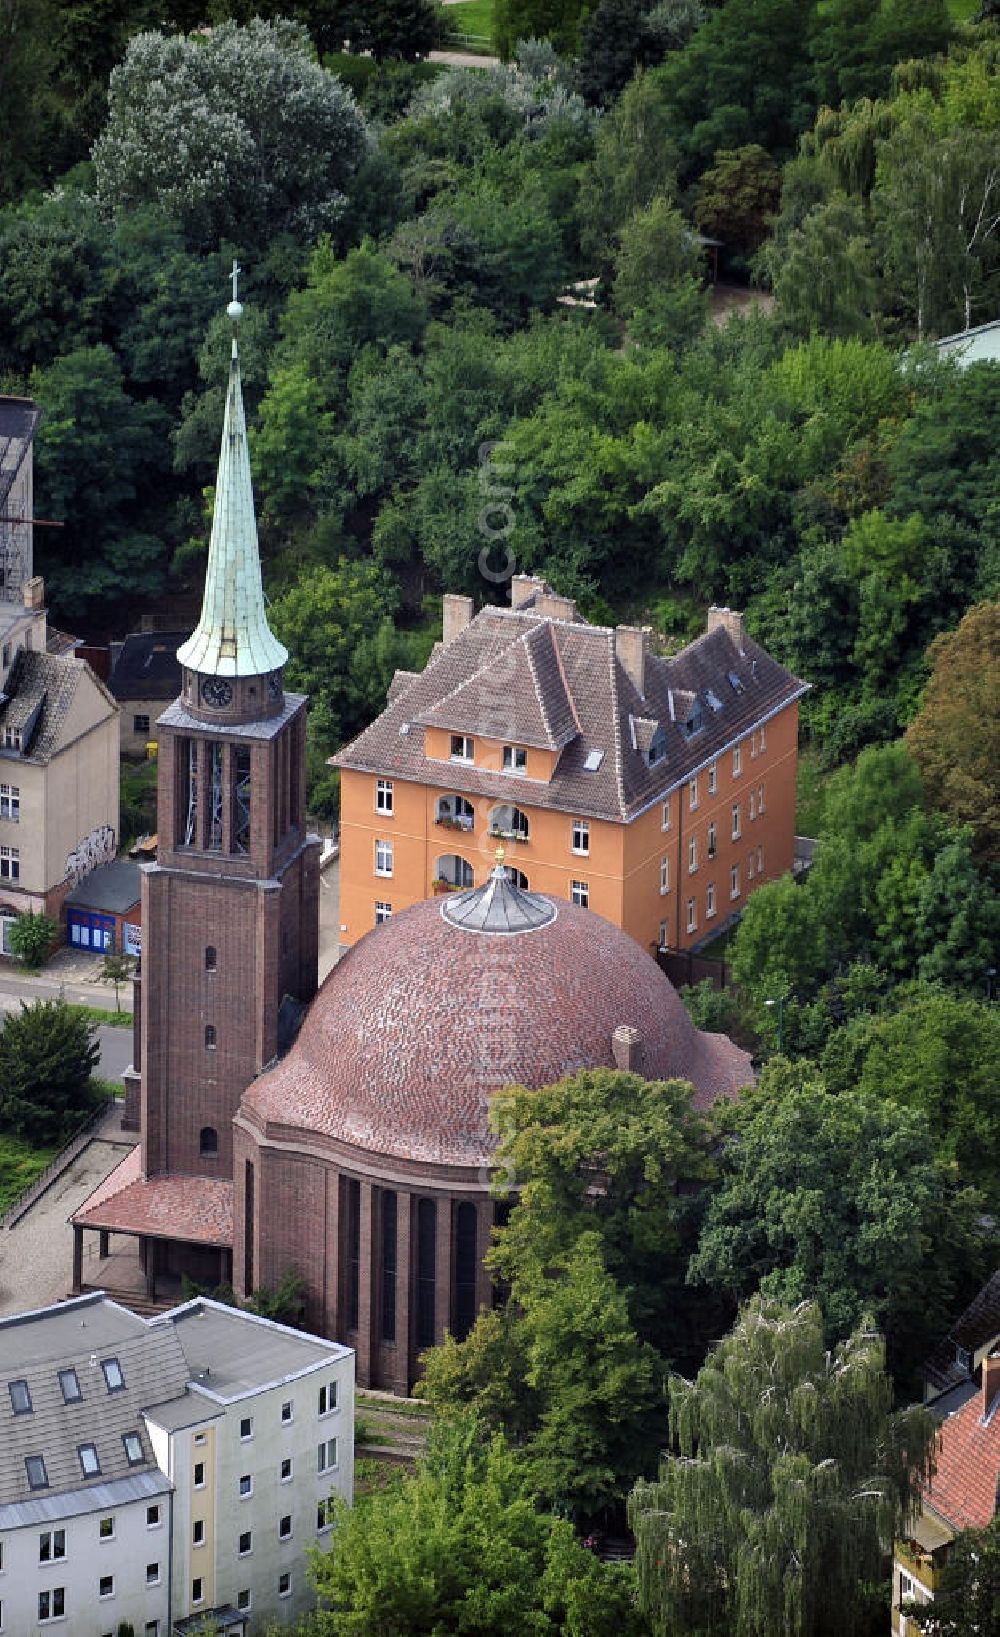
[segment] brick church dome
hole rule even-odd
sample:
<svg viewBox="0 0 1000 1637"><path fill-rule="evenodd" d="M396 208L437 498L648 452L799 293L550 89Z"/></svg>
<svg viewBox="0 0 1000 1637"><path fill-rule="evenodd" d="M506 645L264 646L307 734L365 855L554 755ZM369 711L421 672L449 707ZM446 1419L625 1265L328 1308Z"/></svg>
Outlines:
<svg viewBox="0 0 1000 1637"><path fill-rule="evenodd" d="M587 909L515 889L494 876L482 889L419 903L366 934L333 969L313 1002L294 1046L278 1064L247 1087L241 1107L254 1125L312 1132L376 1155L434 1165L482 1167L494 1149L488 1121L488 1096L512 1082L538 1088L584 1068L630 1066L648 1078L686 1078L695 1085L699 1106L733 1094L752 1079L750 1057L724 1036L698 1032L665 974L631 937Z"/></svg>

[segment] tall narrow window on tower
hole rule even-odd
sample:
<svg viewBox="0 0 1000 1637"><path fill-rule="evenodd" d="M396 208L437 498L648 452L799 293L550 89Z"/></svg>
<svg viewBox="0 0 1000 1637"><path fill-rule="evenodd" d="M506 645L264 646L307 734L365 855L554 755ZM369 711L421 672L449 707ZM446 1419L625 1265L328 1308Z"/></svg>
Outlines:
<svg viewBox="0 0 1000 1637"><path fill-rule="evenodd" d="M233 790L233 851L244 854L249 852L250 842L251 764L250 748L240 745L235 752L235 772Z"/></svg>
<svg viewBox="0 0 1000 1637"><path fill-rule="evenodd" d="M221 850L223 843L223 750L222 744L214 743L210 747L209 833L208 842L210 850L216 851Z"/></svg>
<svg viewBox="0 0 1000 1637"><path fill-rule="evenodd" d="M198 743L194 738L180 741L182 774L185 791L184 846L197 846L199 798L198 777Z"/></svg>

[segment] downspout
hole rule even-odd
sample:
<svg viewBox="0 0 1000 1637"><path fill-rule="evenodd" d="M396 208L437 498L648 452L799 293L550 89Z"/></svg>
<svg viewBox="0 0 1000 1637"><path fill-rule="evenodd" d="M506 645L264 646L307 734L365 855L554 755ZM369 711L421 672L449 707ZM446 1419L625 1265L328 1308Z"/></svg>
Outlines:
<svg viewBox="0 0 1000 1637"><path fill-rule="evenodd" d="M690 784L678 787L677 858L675 876L675 949L680 950L680 917L683 845L684 789L690 790Z"/></svg>

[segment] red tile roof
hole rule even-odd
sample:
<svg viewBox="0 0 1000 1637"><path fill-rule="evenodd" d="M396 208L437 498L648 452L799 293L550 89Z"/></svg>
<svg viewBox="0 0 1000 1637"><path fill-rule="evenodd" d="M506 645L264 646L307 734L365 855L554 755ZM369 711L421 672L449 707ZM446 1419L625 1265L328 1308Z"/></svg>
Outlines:
<svg viewBox="0 0 1000 1637"><path fill-rule="evenodd" d="M588 910L555 899L556 915L545 924L511 935L450 925L439 898L413 906L363 937L328 975L288 1056L246 1088L241 1105L258 1123L320 1133L378 1155L480 1168L488 1164L495 1145L488 1118L489 1096L513 1082L537 1089L585 1068L615 1066L611 1035L619 1025L636 1026L642 1034L637 1070L648 1078L682 1078L693 1082L701 1108L753 1081L750 1057L726 1037L698 1032L665 974L633 938Z"/></svg>
<svg viewBox="0 0 1000 1637"><path fill-rule="evenodd" d="M983 1417L983 1393L981 1389L941 1425L938 1437L937 1463L933 1479L924 1492L925 1501L957 1530L985 1527L995 1515L1000 1474L1000 1391L994 1391L988 1415Z"/></svg>
<svg viewBox="0 0 1000 1637"><path fill-rule="evenodd" d="M72 1216L76 1226L217 1246L231 1246L233 1239L233 1184L228 1181L183 1175L159 1176L143 1180L141 1173L141 1150L137 1145Z"/></svg>

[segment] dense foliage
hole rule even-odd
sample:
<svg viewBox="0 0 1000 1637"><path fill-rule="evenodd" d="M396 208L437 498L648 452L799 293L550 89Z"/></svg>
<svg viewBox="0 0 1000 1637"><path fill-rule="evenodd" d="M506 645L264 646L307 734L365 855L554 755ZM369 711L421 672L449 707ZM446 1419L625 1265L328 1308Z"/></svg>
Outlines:
<svg viewBox="0 0 1000 1637"><path fill-rule="evenodd" d="M96 1038L96 1025L59 1001L35 1001L5 1015L0 1032L0 1130L41 1145L58 1142L73 1119L90 1105L90 1080L101 1055Z"/></svg>

